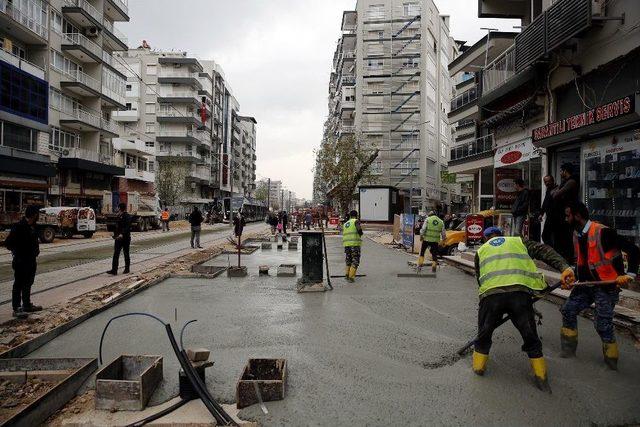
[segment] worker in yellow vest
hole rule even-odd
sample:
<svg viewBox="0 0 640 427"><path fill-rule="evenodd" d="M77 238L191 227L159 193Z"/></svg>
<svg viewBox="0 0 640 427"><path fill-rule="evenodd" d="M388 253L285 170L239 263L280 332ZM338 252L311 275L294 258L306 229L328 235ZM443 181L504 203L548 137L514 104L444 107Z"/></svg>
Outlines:
<svg viewBox="0 0 640 427"><path fill-rule="evenodd" d="M422 226L420 233L422 242L417 265L419 269L424 265L424 255L428 247L430 251L432 260L432 271L435 272L437 268L438 246L440 241L446 237L444 223L442 219L435 215L434 211L430 211Z"/></svg>
<svg viewBox="0 0 640 427"><path fill-rule="evenodd" d="M350 282L355 282L356 272L360 262L363 231L360 224L357 211L352 210L349 215L349 219L344 223L342 229L344 251L345 249L346 270L345 277Z"/></svg>
<svg viewBox="0 0 640 427"><path fill-rule="evenodd" d="M540 390L549 391L545 361L542 351L542 344L537 333L532 295L547 288L543 275L536 268L533 258L541 260L555 269L562 272L561 279L563 283L573 283L575 279L573 271L563 258L549 246L534 241L523 241L520 236L504 237L501 229L497 227L490 227L484 231L485 243L478 249L475 259L475 267L479 288L478 334L474 346L472 368L477 375L484 375L492 342L493 332L504 315L508 314L512 323L518 330L524 342L522 349L528 354L533 372L536 385Z"/></svg>

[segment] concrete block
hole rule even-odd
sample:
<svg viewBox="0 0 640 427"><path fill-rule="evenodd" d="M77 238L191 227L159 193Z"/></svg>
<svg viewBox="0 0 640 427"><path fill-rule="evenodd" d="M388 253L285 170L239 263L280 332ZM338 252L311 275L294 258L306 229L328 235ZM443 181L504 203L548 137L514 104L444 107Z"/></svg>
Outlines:
<svg viewBox="0 0 640 427"><path fill-rule="evenodd" d="M187 353L188 359L192 362L198 362L207 361L209 358L210 354L210 350L203 348L189 348L187 349Z"/></svg>
<svg viewBox="0 0 640 427"><path fill-rule="evenodd" d="M246 277L248 273L247 271L247 267L246 266L236 267L229 267L227 270L227 277Z"/></svg>
<svg viewBox="0 0 640 427"><path fill-rule="evenodd" d="M277 246L277 250L282 250L283 248L283 244L282 242L278 242Z"/></svg>
<svg viewBox="0 0 640 427"><path fill-rule="evenodd" d="M144 409L157 386L163 380L163 356L136 356L122 355L99 371L96 375L96 388L95 403L96 409L138 411Z"/></svg>
<svg viewBox="0 0 640 427"><path fill-rule="evenodd" d="M277 269L277 276L280 277L295 277L296 275L296 265L292 264L281 264Z"/></svg>
<svg viewBox="0 0 640 427"><path fill-rule="evenodd" d="M260 266L259 267L259 275L262 276L269 275L269 266L267 265L262 265Z"/></svg>
<svg viewBox="0 0 640 427"><path fill-rule="evenodd" d="M291 236L290 239L290 243L292 243L297 244L299 239L298 236Z"/></svg>
<svg viewBox="0 0 640 427"><path fill-rule="evenodd" d="M264 249L272 249L272 243L270 242L263 242L261 243L261 247L264 251Z"/></svg>
<svg viewBox="0 0 640 427"><path fill-rule="evenodd" d="M237 384L236 395L237 408L239 409L247 407L259 402L258 396L255 389L257 389L263 402L283 400L285 396L285 387L287 375L287 364L286 359L249 359Z"/></svg>
<svg viewBox="0 0 640 427"><path fill-rule="evenodd" d="M298 248L298 247L297 243L293 243L291 241L288 245L288 249L291 250L297 250Z"/></svg>

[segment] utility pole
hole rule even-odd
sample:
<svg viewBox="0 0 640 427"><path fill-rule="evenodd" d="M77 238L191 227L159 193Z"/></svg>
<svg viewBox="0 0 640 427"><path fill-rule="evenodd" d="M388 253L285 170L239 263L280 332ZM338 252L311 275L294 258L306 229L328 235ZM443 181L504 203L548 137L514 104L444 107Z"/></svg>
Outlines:
<svg viewBox="0 0 640 427"><path fill-rule="evenodd" d="M267 208L269 212L271 207L270 202L271 184L271 180L272 179L268 178L267 201Z"/></svg>
<svg viewBox="0 0 640 427"><path fill-rule="evenodd" d="M284 191L285 190L281 189L280 196L281 196L280 210L284 210Z"/></svg>
<svg viewBox="0 0 640 427"><path fill-rule="evenodd" d="M290 212L291 210L291 191L288 191L289 195L288 200L288 207L287 211Z"/></svg>

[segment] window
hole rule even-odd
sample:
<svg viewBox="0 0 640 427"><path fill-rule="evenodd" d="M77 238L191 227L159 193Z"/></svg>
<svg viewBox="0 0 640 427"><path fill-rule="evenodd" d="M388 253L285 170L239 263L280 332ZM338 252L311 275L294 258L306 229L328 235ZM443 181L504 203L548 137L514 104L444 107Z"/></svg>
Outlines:
<svg viewBox="0 0 640 427"><path fill-rule="evenodd" d="M127 84L123 78L104 66L102 72L102 87L108 90L117 96L124 98L126 96Z"/></svg>
<svg viewBox="0 0 640 427"><path fill-rule="evenodd" d="M155 122L146 122L145 125L145 133L155 133Z"/></svg>
<svg viewBox="0 0 640 427"><path fill-rule="evenodd" d="M133 104L129 103L124 104L126 105L126 109L127 111L131 111L132 109L132 105Z"/></svg>
<svg viewBox="0 0 640 427"><path fill-rule="evenodd" d="M434 77L437 75L437 69L436 64L433 58L429 55L427 55L427 58L426 69L429 74Z"/></svg>
<svg viewBox="0 0 640 427"><path fill-rule="evenodd" d="M146 74L149 75L157 75L157 68L156 64L148 64L146 68Z"/></svg>
<svg viewBox="0 0 640 427"><path fill-rule="evenodd" d="M78 72L82 72L82 66L65 57L60 53L52 49L51 52L51 66L57 71L77 79L78 75Z"/></svg>
<svg viewBox="0 0 640 427"><path fill-rule="evenodd" d="M131 91L132 89L132 85L130 84L126 84L126 91Z"/></svg>
<svg viewBox="0 0 640 427"><path fill-rule="evenodd" d="M152 148L155 147L155 142L153 141L145 141L145 146L148 147Z"/></svg>
<svg viewBox="0 0 640 427"><path fill-rule="evenodd" d="M384 60L380 59L369 59L367 62L367 64L368 68L373 70L380 69L384 67Z"/></svg>
<svg viewBox="0 0 640 427"><path fill-rule="evenodd" d="M155 114L156 112L156 104L153 102L149 102L145 103L145 113L148 114Z"/></svg>
<svg viewBox="0 0 640 427"><path fill-rule="evenodd" d="M440 132L443 137L447 137L448 125L445 120L441 120L440 131Z"/></svg>
<svg viewBox="0 0 640 427"><path fill-rule="evenodd" d="M407 67L408 68L417 68L419 65L419 57L414 57L416 58L404 58L403 61L403 66Z"/></svg>
<svg viewBox="0 0 640 427"><path fill-rule="evenodd" d="M37 121L44 124L48 124L48 103L47 82L39 79L7 63L0 61L0 110L2 110L28 119Z"/></svg>
<svg viewBox="0 0 640 427"><path fill-rule="evenodd" d="M367 17L370 19L380 19L384 18L385 11L384 10L384 4L374 4L369 6L369 10L367 12Z"/></svg>
<svg viewBox="0 0 640 427"><path fill-rule="evenodd" d="M78 134L67 132L53 126L48 148L52 151L59 152L65 149L77 148L80 144L80 135Z"/></svg>
<svg viewBox="0 0 640 427"><path fill-rule="evenodd" d="M25 127L6 122L0 122L2 129L2 138L1 145L4 146L26 151L37 151L37 145L38 131Z"/></svg>
<svg viewBox="0 0 640 427"><path fill-rule="evenodd" d="M409 3L405 3L403 4L403 8L404 16L415 16L419 14L420 12L420 8L417 2L410 2Z"/></svg>
<svg viewBox="0 0 640 427"><path fill-rule="evenodd" d="M447 144L445 142L441 142L441 157L445 158L446 160L447 154Z"/></svg>
<svg viewBox="0 0 640 427"><path fill-rule="evenodd" d="M368 89L370 94L383 94L384 92L384 83L382 82L369 82L367 86Z"/></svg>
<svg viewBox="0 0 640 427"><path fill-rule="evenodd" d="M53 30L58 33L62 33L63 23L63 19L61 15L56 11L52 9L51 21Z"/></svg>

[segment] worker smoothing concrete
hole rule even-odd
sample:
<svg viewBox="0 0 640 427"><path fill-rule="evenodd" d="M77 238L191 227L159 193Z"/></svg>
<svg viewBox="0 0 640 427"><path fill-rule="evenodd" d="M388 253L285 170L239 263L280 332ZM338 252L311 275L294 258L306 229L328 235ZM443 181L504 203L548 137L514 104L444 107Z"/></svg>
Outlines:
<svg viewBox="0 0 640 427"><path fill-rule="evenodd" d="M619 352L614 333L613 318L615 306L619 300L620 287L629 284L634 278L639 266L640 249L625 239L618 236L615 230L589 219L589 211L585 205L578 202L567 207L565 211L567 223L574 229L574 250L577 260L576 274L579 281L602 281L601 285L585 287L581 286L573 288L570 284L564 288L573 290L561 310L563 317L563 326L561 330L561 358L575 357L578 342L577 319L579 312L595 303L595 328L603 343L603 357L606 364L611 370L617 370ZM626 253L628 258L628 273L625 272L622 250Z"/></svg>
<svg viewBox="0 0 640 427"><path fill-rule="evenodd" d="M355 282L356 272L360 262L363 230L358 219L358 211L352 210L349 215L349 220L344 223L342 228L343 240L343 244L345 252L346 269L345 276L349 282Z"/></svg>
<svg viewBox="0 0 640 427"><path fill-rule="evenodd" d="M435 272L437 268L438 248L439 241L445 239L445 228L443 220L436 215L433 211L430 211L427 218L425 220L420 232L422 243L417 265L420 270L424 263L424 255L428 247L432 258L432 271Z"/></svg>
<svg viewBox="0 0 640 427"><path fill-rule="evenodd" d="M575 280L574 272L562 257L549 246L534 241L524 241L519 237L504 237L501 228L491 227L484 231L485 242L479 249L475 258L475 267L479 288L478 336L475 343L473 355L472 368L476 374L483 375L487 366L488 356L492 343L492 334L505 314L509 315L512 323L518 330L524 341L522 349L528 354L533 372L536 385L541 390L549 390L545 361L542 351L542 344L537 332L533 302L534 293L544 290L547 286L541 273L539 273L532 258L541 260L562 273L561 280L569 284Z"/></svg>

